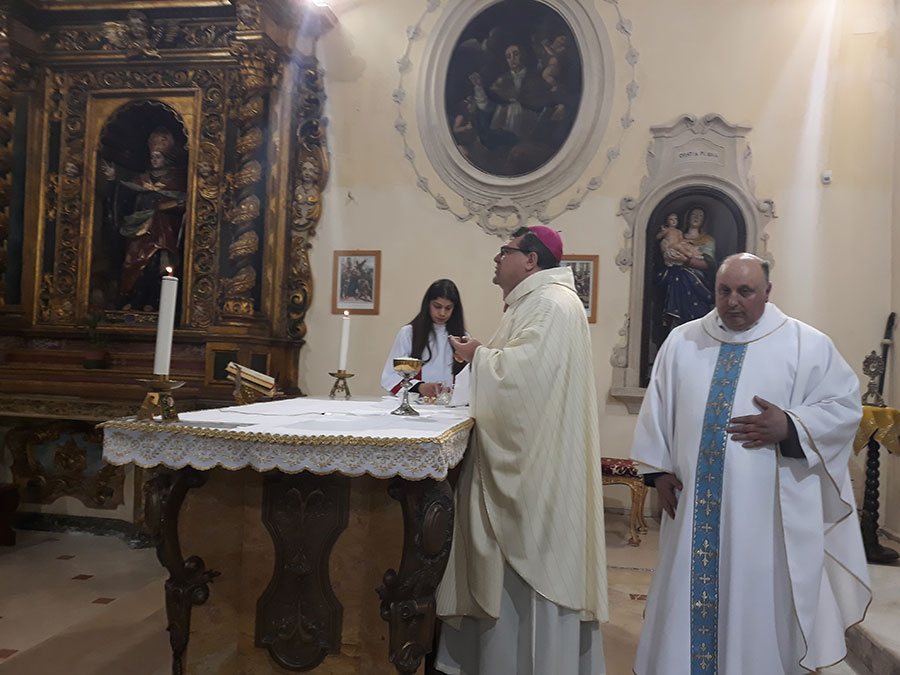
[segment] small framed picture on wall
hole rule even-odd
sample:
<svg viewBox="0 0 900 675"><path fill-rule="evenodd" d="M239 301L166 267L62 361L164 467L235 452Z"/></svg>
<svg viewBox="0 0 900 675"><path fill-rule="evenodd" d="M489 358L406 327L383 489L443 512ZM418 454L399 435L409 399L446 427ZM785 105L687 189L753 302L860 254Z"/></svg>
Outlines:
<svg viewBox="0 0 900 675"><path fill-rule="evenodd" d="M599 255L585 255L571 254L562 256L561 265L570 267L573 272L576 291L584 306L588 322L596 323L597 274Z"/></svg>
<svg viewBox="0 0 900 675"><path fill-rule="evenodd" d="M334 252L332 300L332 313L342 313L346 310L351 314L379 314L380 263L381 251L346 250Z"/></svg>

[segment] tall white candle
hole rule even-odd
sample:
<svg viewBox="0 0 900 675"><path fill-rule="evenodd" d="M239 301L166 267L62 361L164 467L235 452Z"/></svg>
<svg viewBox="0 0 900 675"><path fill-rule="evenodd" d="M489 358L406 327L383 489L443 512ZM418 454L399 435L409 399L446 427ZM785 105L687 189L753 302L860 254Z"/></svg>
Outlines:
<svg viewBox="0 0 900 675"><path fill-rule="evenodd" d="M342 330L339 363L338 369L342 371L346 370L349 339L350 316L349 311L345 310L342 323Z"/></svg>
<svg viewBox="0 0 900 675"><path fill-rule="evenodd" d="M156 341L153 374L158 375L165 375L169 374L174 325L178 283L177 277L171 276L173 268L167 268L167 276L162 277Z"/></svg>

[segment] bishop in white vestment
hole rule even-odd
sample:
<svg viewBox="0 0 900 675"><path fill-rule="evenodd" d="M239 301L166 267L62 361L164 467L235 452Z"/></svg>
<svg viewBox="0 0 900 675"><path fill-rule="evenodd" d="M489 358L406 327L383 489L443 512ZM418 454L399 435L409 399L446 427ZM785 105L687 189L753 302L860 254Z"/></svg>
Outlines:
<svg viewBox="0 0 900 675"><path fill-rule="evenodd" d="M872 597L848 469L852 441L862 414L857 377L825 334L780 312L769 300L768 270L757 257L742 253L725 260L719 270L716 285L717 307L703 318L675 328L657 355L635 433L632 458L660 476L656 479L664 512L660 537L660 557L649 594L635 667L635 675L797 675L835 664L846 656L845 629L861 621Z"/></svg>
<svg viewBox="0 0 900 675"><path fill-rule="evenodd" d="M436 669L455 675L601 675L605 673L599 623L608 619L601 466L596 395L588 327L583 306L575 292L571 269L557 266L563 250L557 233L545 227L519 230L495 258L495 281L504 291L507 307L495 336L482 347L475 339L450 339L459 354L471 363L471 406L476 425L456 491L456 515L452 548L446 573L437 592L437 613L444 621ZM538 238L552 254L534 252Z"/></svg>

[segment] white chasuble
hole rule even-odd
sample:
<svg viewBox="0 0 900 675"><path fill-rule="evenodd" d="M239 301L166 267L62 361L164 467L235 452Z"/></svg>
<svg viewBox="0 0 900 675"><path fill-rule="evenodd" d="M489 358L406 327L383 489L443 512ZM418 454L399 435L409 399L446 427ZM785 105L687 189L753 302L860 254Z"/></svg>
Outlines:
<svg viewBox="0 0 900 675"><path fill-rule="evenodd" d="M636 675L795 675L831 665L846 657L845 629L861 620L872 597L848 469L851 444L861 417L858 379L825 334L784 314L770 302L758 323L745 332L731 332L720 326L716 312L674 329L659 351L637 423L631 457L644 465L643 470L671 472L683 483L674 520L663 512L660 539L660 557L648 598L635 667ZM712 478L703 458L716 406L712 396L717 386L731 387L732 407L727 417L760 414L752 398L757 395L784 410L794 422L805 458L785 458L774 445L749 450L726 435L721 435L722 467ZM739 353L742 362L733 383L717 369L728 349ZM718 518L718 537L706 539L712 511ZM710 614L716 617L711 627L702 622ZM716 562L715 568L704 567L704 560ZM706 595L692 597L702 587ZM721 484L707 489L717 479Z"/></svg>
<svg viewBox="0 0 900 675"><path fill-rule="evenodd" d="M565 267L539 271L524 280L505 297L508 307L492 340L477 349L471 364L471 410L476 423L457 488L453 543L447 570L437 592L438 614L447 620L464 616L486 619L499 617L504 579L504 561L537 593L558 606L579 612L583 621L607 621L607 596L601 465L596 395L589 332L582 303L575 294L571 270Z"/></svg>

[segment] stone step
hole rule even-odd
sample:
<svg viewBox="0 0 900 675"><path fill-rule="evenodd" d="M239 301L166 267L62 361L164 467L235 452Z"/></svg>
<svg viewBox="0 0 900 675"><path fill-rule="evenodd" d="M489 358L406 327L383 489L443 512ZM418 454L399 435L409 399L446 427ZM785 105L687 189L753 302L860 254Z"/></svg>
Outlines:
<svg viewBox="0 0 900 675"><path fill-rule="evenodd" d="M900 565L868 565L874 591L874 597L863 622L851 628L847 634L848 650L851 656L850 664L867 670L866 675L900 675Z"/></svg>

